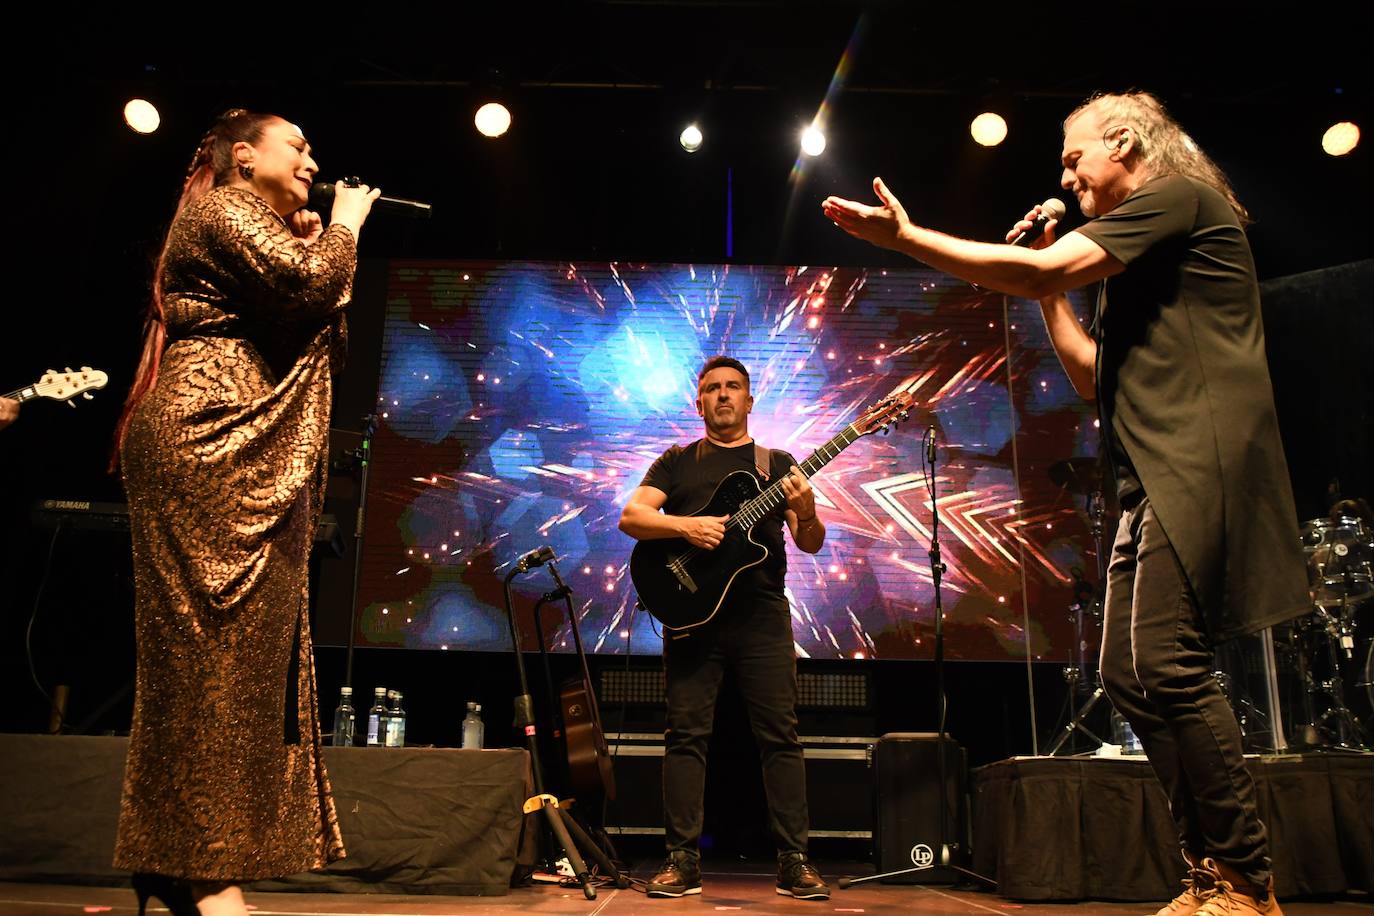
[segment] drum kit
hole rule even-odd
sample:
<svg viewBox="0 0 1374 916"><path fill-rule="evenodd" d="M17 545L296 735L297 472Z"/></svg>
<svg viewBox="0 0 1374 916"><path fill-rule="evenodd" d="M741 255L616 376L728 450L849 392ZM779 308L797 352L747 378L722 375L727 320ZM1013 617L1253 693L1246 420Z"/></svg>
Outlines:
<svg viewBox="0 0 1374 916"><path fill-rule="evenodd" d="M1255 686L1244 670L1214 672L1238 718L1249 743L1275 750L1284 748L1282 732L1290 733L1289 750L1374 751L1374 525L1362 503L1340 503L1329 517L1310 520L1301 525L1301 544L1305 555L1313 606L1312 612L1263 634L1263 646L1254 647L1269 661L1262 666L1270 686L1254 690L1265 699L1254 703L1246 686ZM1075 627L1075 663L1063 670L1069 686L1068 706L1073 712L1045 753L1058 754L1077 732L1103 742L1084 722L1102 697L1094 667L1089 661L1085 618L1101 618L1107 549L1104 527L1106 508L1101 470L1096 458L1076 457L1054 463L1049 470L1050 479L1065 491L1083 497L1097 558L1097 584L1088 583L1076 574L1075 602L1069 607Z"/></svg>
<svg viewBox="0 0 1374 916"><path fill-rule="evenodd" d="M1307 521L1301 527L1301 541L1306 560L1313 611L1283 628L1282 636L1276 635L1276 644L1285 650L1289 668L1297 675L1299 698L1298 724L1294 731L1300 745L1315 748L1374 751L1374 528L1357 514L1335 511L1331 516Z"/></svg>

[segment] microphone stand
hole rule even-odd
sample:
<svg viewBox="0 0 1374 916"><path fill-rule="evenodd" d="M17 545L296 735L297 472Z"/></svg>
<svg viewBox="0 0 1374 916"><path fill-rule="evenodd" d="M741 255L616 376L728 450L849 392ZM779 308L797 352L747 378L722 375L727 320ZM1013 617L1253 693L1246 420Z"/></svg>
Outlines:
<svg viewBox="0 0 1374 916"><path fill-rule="evenodd" d="M942 867L949 871L974 879L995 888L998 884L995 880L952 862L952 852L959 848L959 843L949 843L947 839L948 799L946 750L945 745L946 698L944 684L944 637L941 589L942 575L948 569L942 561L939 540L939 514L935 480L936 460L935 431L933 426L928 428L923 438L923 460L932 513L931 539L929 549L934 597L935 644L934 653L937 699L938 827L937 835L938 849L930 861L918 863L909 868L855 878L840 878L836 884L842 889L862 883L893 878Z"/></svg>
<svg viewBox="0 0 1374 916"><path fill-rule="evenodd" d="M349 625L346 655L346 666L343 684L351 688L356 636L358 595L361 569L361 554L363 541L371 447L372 440L376 431L377 415L369 414L362 418L363 426L362 443L348 455L358 463L359 475L359 496L355 521L354 540L353 572L349 613Z"/></svg>
<svg viewBox="0 0 1374 916"><path fill-rule="evenodd" d="M565 586L561 586L543 594L534 606L533 617L535 632L545 679L547 708L551 719L551 736L559 740L564 739L564 725L558 710L558 699L545 636L542 621L542 608L547 604L558 600L571 591ZM558 774L560 786L566 789L570 784L566 761L561 755L554 755L561 763Z"/></svg>

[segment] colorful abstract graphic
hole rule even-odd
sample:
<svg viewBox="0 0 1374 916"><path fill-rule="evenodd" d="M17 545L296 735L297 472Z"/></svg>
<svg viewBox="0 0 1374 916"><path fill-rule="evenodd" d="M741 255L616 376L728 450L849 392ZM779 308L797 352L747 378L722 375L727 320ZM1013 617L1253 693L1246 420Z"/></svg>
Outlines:
<svg viewBox="0 0 1374 916"><path fill-rule="evenodd" d="M917 404L908 422L884 436L866 436L839 455L812 481L828 540L814 557L788 547L788 583L797 651L805 657L906 658L930 656L935 606L929 555L932 508L920 447L923 433L933 426L938 447L936 475L948 657L975 659L1068 659L1074 649L1070 607L1078 571L1095 580L1095 558L1081 496L1053 483L1047 471L1059 459L1097 453L1094 413L1074 394L1051 349L1036 304L1006 299L933 271L826 267L464 262L392 262L364 553L359 639L366 646L509 650L502 582L518 557L543 544L554 548L589 652L658 654L662 646L651 619L638 612L627 568L632 541L616 528L621 507L652 461L669 446L701 437L694 405L696 371L707 357L725 352L749 367L756 401L749 428L758 441L803 459L902 381L914 382ZM526 647L533 647L532 606L555 585L547 570L536 569L513 580ZM557 650L571 644L562 601L541 612L545 638Z"/></svg>

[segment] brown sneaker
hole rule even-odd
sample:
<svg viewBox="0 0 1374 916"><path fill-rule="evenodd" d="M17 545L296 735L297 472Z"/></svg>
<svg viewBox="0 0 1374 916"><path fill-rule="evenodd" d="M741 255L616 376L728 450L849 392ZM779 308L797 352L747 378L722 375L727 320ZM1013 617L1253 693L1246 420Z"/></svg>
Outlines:
<svg viewBox="0 0 1374 916"><path fill-rule="evenodd" d="M685 851L677 850L670 854L660 869L646 884L646 893L647 897L667 898L702 894L701 875L699 859Z"/></svg>
<svg viewBox="0 0 1374 916"><path fill-rule="evenodd" d="M1282 911L1273 892L1273 882L1271 877L1262 897L1251 884L1229 867L1209 859L1203 859L1202 866L1218 873L1214 891L1202 906L1195 911L1195 916L1282 916Z"/></svg>
<svg viewBox="0 0 1374 916"><path fill-rule="evenodd" d="M1199 909L1215 892L1215 884L1219 876L1215 871L1185 855L1184 857L1189 866L1187 876L1182 880L1183 892L1156 912L1153 916L1194 916Z"/></svg>
<svg viewBox="0 0 1374 916"><path fill-rule="evenodd" d="M789 896L800 899L828 899L831 891L804 852L789 852L779 856L779 866L776 891L779 895Z"/></svg>

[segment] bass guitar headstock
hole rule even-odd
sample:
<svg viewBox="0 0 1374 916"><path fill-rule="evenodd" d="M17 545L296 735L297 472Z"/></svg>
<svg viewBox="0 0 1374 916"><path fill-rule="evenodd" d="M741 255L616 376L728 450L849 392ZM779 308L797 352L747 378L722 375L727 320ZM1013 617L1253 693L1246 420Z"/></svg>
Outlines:
<svg viewBox="0 0 1374 916"><path fill-rule="evenodd" d="M108 379L107 373L84 366L75 371L68 367L63 373L50 368L32 387L32 396L69 402L79 395L89 400L92 396L89 392L106 386Z"/></svg>

